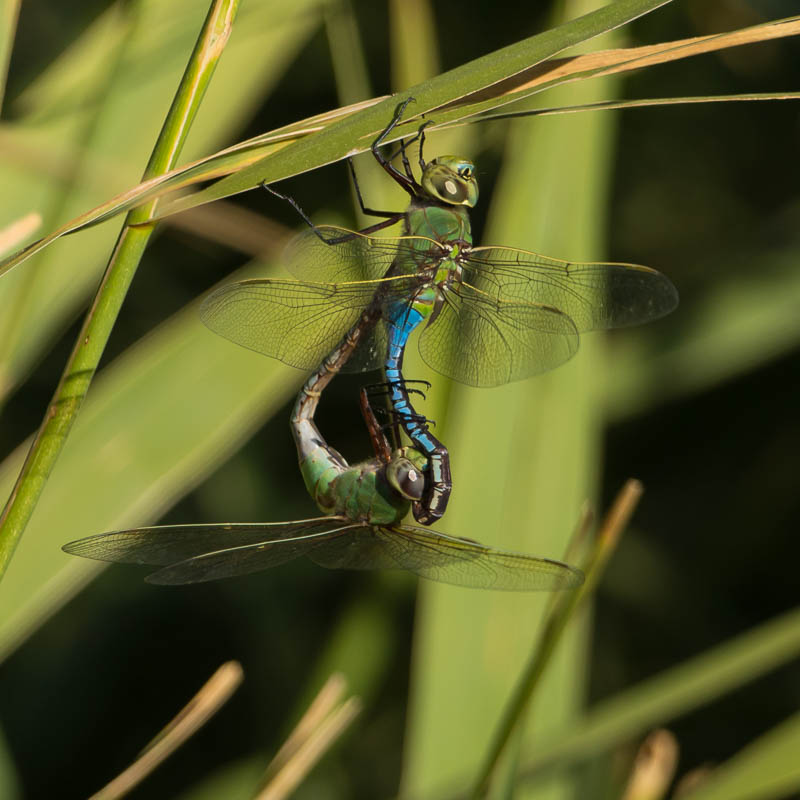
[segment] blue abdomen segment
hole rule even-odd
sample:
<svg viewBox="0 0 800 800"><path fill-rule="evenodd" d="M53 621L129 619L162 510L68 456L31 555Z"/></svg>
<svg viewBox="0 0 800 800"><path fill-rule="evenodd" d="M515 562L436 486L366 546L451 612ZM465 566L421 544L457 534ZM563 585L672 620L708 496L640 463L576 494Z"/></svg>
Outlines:
<svg viewBox="0 0 800 800"><path fill-rule="evenodd" d="M432 304L423 302L419 304L409 303L393 303L386 310L386 323L388 327L388 348L385 371L391 403L400 424L416 449L427 457L429 467L428 488L421 501L413 505L414 516L421 524L430 524L441 517L445 510L451 489L449 455L445 447L428 429L427 420L413 409L402 373L402 361L408 339L413 330L430 315Z"/></svg>

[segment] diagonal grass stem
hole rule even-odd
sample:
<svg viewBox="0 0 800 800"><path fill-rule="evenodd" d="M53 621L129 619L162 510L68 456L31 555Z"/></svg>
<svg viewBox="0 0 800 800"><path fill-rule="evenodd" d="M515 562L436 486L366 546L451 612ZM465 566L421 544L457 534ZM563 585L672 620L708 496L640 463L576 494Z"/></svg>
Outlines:
<svg viewBox="0 0 800 800"><path fill-rule="evenodd" d="M586 577L584 584L576 591L560 596L547 615L538 643L509 703L500 724L493 744L472 791L470 797L476 800L486 796L501 758L519 727L533 695L569 622L585 599L593 593L609 559L641 496L643 489L638 481L631 479L623 486L603 522L590 552L583 567Z"/></svg>
<svg viewBox="0 0 800 800"><path fill-rule="evenodd" d="M0 519L0 579L4 575L15 549L32 514L78 414L145 248L154 229L154 223L149 221L155 209L155 200L130 211L67 364ZM228 38L239 0L214 0L201 31L143 176L144 181L170 170L176 163L187 135Z"/></svg>

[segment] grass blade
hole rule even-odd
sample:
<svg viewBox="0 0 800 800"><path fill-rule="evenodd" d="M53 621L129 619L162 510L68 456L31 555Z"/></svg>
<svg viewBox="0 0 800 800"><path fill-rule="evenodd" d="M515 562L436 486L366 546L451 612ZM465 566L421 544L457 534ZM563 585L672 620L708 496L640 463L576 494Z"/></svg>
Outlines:
<svg viewBox="0 0 800 800"><path fill-rule="evenodd" d="M716 647L597 705L570 729L543 742L523 760L523 775L530 780L545 771L571 764L609 750L618 744L703 705L797 657L800 653L800 609L796 609Z"/></svg>
<svg viewBox="0 0 800 800"><path fill-rule="evenodd" d="M681 795L682 800L773 800L786 797L800 790L800 760L796 757L800 751L800 713L797 713L745 747L742 751L725 763L707 774L696 789Z"/></svg>
<svg viewBox="0 0 800 800"><path fill-rule="evenodd" d="M96 532L153 523L185 493L198 485L296 392L303 374L216 337L200 323L195 302L178 313L103 370L97 379L31 523L0 586L0 607L7 609L0 622L0 662L98 571L94 563L66 556L59 548L65 541ZM0 467L0 489L9 493L30 443L23 443ZM260 264L233 277L243 278L275 274ZM186 414L186 396L192 396L192 414Z"/></svg>
<svg viewBox="0 0 800 800"><path fill-rule="evenodd" d="M602 423L594 397L603 371L598 337L586 337L577 358L562 368L540 378L494 389L477 391L453 384L442 438L451 452L454 487L447 519L447 531L507 548L558 558L586 498L594 495ZM408 732L401 794L419 799L470 785L487 749L490 733L497 729L501 709L529 654L530 644L547 605L547 597L476 595L437 586L420 586L414 647ZM597 124L572 124L569 118L548 120L538 126L513 125L482 244L496 242L588 260L602 258L602 235L613 119ZM577 712L582 692L585 629L579 625L570 629L546 677L535 722L518 747L529 748L528 736L547 735ZM601 86L583 83L559 89L557 101L593 100ZM568 785L553 786L554 797L566 796ZM567 207L571 213L554 215L553 210Z"/></svg>
<svg viewBox="0 0 800 800"><path fill-rule="evenodd" d="M126 293L153 229L152 223L141 225L149 218L154 206L145 206L131 212L109 263L108 268L39 431L0 519L0 578L4 575L16 547L80 409ZM217 0L211 8L145 172L145 179L168 169L174 165L228 37L233 18L238 7L238 0Z"/></svg>
<svg viewBox="0 0 800 800"><path fill-rule="evenodd" d="M466 118L570 81L603 76L745 44L796 35L800 30L800 18L794 17L769 22L743 30L645 47L600 52L566 59L546 61L556 53L619 26L671 0L629 2L620 0L612 5L418 84L402 95L416 97L415 115L402 123L395 138L405 135L421 114L436 109L436 126L462 124ZM273 183L364 151L401 99L400 95L390 98L377 98L301 121L241 143L139 185L68 222L59 229L0 263L0 276L67 233L102 221L155 197L159 197L194 184L227 175L204 190L165 204L157 214L157 219L254 188L264 182ZM787 99L793 93L780 93L771 99ZM557 109L543 113L561 113Z"/></svg>
<svg viewBox="0 0 800 800"><path fill-rule="evenodd" d="M641 496L642 488L638 481L630 480L621 490L606 517L599 531L592 551L581 567L585 573L585 582L580 588L566 596L558 596L545 621L532 655L515 689L499 727L494 741L470 796L475 799L485 797L501 757L508 746L512 736L519 728L526 712L568 624L579 607L596 589L605 567L629 521Z"/></svg>
<svg viewBox="0 0 800 800"><path fill-rule="evenodd" d="M263 182L272 183L363 151L392 117L398 103L411 96L416 99L412 116L402 122L386 142L403 137L418 125L422 115L505 79L563 50L614 29L665 4L670 0L619 0L612 4L449 71L363 110L358 114L330 125L312 137L301 139L283 150L278 158L269 156L219 181L208 188L170 205L169 214L249 189ZM445 113L440 122L448 120Z"/></svg>
<svg viewBox="0 0 800 800"><path fill-rule="evenodd" d="M328 680L268 767L264 779L265 784L255 800L281 800L290 795L322 756L350 725L361 709L359 698L352 697L339 705L340 700L346 688L346 683L342 675L334 674Z"/></svg>

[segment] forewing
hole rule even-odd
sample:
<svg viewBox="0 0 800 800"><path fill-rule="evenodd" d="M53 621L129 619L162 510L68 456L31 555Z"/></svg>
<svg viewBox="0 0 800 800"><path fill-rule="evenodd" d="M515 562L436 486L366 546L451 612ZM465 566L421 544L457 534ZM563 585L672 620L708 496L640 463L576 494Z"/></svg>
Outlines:
<svg viewBox="0 0 800 800"><path fill-rule="evenodd" d="M303 281L318 282L346 282L376 280L386 276L398 255L405 264L419 261L420 267L428 263L423 254L433 251L440 252L441 248L437 243L424 237L373 237L333 226L318 226L317 230L326 241L322 240L314 231L308 230L291 241L285 251L284 262L290 273Z"/></svg>
<svg viewBox="0 0 800 800"><path fill-rule="evenodd" d="M586 263L562 261L528 251L503 247L481 247L472 249L464 261L465 269L464 280L495 298L535 303L554 307L572 318L578 331L606 329L635 325L656 319L670 313L678 304L678 291L667 277L654 269L639 265L618 263Z"/></svg>
<svg viewBox="0 0 800 800"><path fill-rule="evenodd" d="M333 528L341 527L342 518L327 516L312 519L279 523L239 523L157 526L110 532L79 539L64 545L62 549L69 554L110 562L164 566L208 553L245 546L286 540L328 532Z"/></svg>
<svg viewBox="0 0 800 800"><path fill-rule="evenodd" d="M289 365L304 370L315 370L324 358L336 347L373 299L380 282L367 282L348 284L314 283L286 280L253 279L222 286L206 298L200 309L201 319L211 330L235 343L260 353L276 358ZM348 364L349 371L364 371L380 367L384 357L383 332L375 325L359 345L354 358Z"/></svg>
<svg viewBox="0 0 800 800"><path fill-rule="evenodd" d="M578 350L578 334L571 319L554 308L530 303L497 299L466 284L456 284L454 289L446 290L443 305L439 314L420 336L419 347L421 355L430 366L448 377L471 386L486 387L501 385L552 369L568 360Z"/></svg>
<svg viewBox="0 0 800 800"><path fill-rule="evenodd" d="M395 568L408 570L426 579L472 588L518 591L554 590L572 588L582 584L583 575L580 571L561 562L492 548L476 542L412 526L400 525L374 528L374 535L382 550L385 567L390 561Z"/></svg>

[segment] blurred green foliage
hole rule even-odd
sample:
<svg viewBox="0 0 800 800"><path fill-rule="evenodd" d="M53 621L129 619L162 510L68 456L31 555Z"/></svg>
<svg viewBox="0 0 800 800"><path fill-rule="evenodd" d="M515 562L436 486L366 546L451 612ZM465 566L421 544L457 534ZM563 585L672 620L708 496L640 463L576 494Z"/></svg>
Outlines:
<svg viewBox="0 0 800 800"><path fill-rule="evenodd" d="M796 399L800 390L800 254L795 102L634 109L497 123L430 137L428 153L456 148L478 162L482 201L474 216L478 241L525 246L561 257L635 261L665 271L681 290L681 307L669 318L640 330L586 338L578 359L552 375L493 391L447 387L436 377L428 407L453 451L455 490L443 530L558 558L587 495L601 509L630 474L645 482L645 499L601 586L592 612L574 629L516 757L524 775L552 748L559 777L526 784L520 798L618 798L638 736L667 719L681 746L680 772L729 758L766 733L719 774L749 797L786 797L798 784L794 760L800 680L794 663L720 698L714 690L740 665L732 688L798 652L796 620L743 641L743 653L689 661L690 675L721 676L683 705L666 689L687 683L638 684L794 607L797 593L800 439ZM0 747L0 793L5 797L85 797L122 768L222 661L236 657L245 669L245 685L224 710L132 797L250 797L254 779L331 669L342 668L366 706L351 732L296 793L301 799L392 796L401 782L414 798L470 781L532 642L544 602L425 585L415 610L414 583L405 576L331 573L301 562L239 580L176 590L144 585L136 568L111 567L76 595L95 568L61 555L57 545L82 535L159 518L171 522L300 519L312 510L299 475L286 420L301 374L217 339L199 324L191 304L199 294L258 254L253 270L268 275L285 233L261 215L296 229L296 216L260 192L166 222L141 264L97 381L0 592ZM21 5L0 126L0 228L33 209L44 214L43 232L136 183L207 9L204 0L63 3L31 0ZM586 2L543 4L521 17L516 3L469 0L409 4L421 36L397 21L404 4L243 1L236 27L188 142L189 158L339 105L424 80L437 63L446 70L588 10ZM75 317L92 292L120 222L113 221L62 241L0 282L0 388L5 399L0 484L10 488L21 457L16 449L39 423L76 333ZM641 70L619 82L578 86L595 97L653 97L791 89L800 79L798 43L791 38ZM795 12L789 0L677 1L624 29L625 44L646 44L742 27ZM340 163L282 184L319 221L355 224L346 170ZM319 411L320 429L350 459L367 454L367 443L357 411L357 377L335 380ZM567 759L553 752L613 713L614 725ZM3 14L2 44L14 36L13 16ZM710 781L703 797L734 797ZM342 59L348 40L364 54ZM542 103L577 102L565 92ZM428 377L411 354L416 376Z"/></svg>

